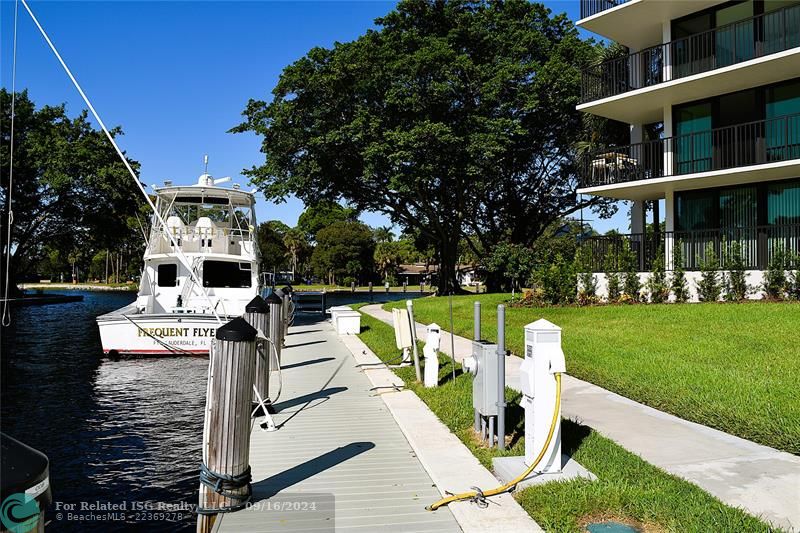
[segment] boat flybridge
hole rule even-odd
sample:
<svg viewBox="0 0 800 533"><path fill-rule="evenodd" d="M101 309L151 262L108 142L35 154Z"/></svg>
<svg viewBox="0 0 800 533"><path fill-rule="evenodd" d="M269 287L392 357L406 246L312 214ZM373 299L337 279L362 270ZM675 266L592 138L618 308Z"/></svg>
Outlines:
<svg viewBox="0 0 800 533"><path fill-rule="evenodd" d="M174 186L168 181L163 187L154 187L156 198L150 233L144 254L144 266L136 302L97 318L104 353L111 355L207 355L217 327L230 319L243 314L246 304L260 292L259 255L256 239L255 201L252 193L242 190L237 186L219 186L230 178L214 179L209 174L202 174L196 185Z"/></svg>

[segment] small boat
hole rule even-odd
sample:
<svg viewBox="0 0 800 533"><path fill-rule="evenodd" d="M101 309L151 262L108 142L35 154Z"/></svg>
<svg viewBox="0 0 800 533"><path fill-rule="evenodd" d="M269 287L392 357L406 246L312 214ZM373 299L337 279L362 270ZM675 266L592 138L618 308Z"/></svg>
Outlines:
<svg viewBox="0 0 800 533"><path fill-rule="evenodd" d="M110 356L153 355L207 355L217 327L228 320L243 314L246 304L260 292L259 255L256 239L255 197L235 184L230 187L219 186L231 178L216 179L204 172L195 185L175 186L168 182L162 187L154 187L156 198L150 233L144 254L144 266L136 302L120 309L97 317L103 351Z"/></svg>

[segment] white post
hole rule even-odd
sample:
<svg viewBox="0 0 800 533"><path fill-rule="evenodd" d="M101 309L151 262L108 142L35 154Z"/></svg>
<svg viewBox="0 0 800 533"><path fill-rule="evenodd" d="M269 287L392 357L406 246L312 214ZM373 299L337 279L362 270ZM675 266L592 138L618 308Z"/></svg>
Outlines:
<svg viewBox="0 0 800 533"><path fill-rule="evenodd" d="M665 20L662 24L662 43L664 44L664 48L662 68L662 74L664 82L672 80L672 67L671 48L668 43L671 41L671 20Z"/></svg>
<svg viewBox="0 0 800 533"><path fill-rule="evenodd" d="M666 270L671 270L675 267L672 262L673 248L675 244L674 233L675 226L674 223L674 191L668 189L665 193L665 229L664 250Z"/></svg>
<svg viewBox="0 0 800 533"><path fill-rule="evenodd" d="M523 395L522 402L525 413L525 462L529 467L544 447L551 425L556 404L556 386L555 373L565 372L564 356L561 346L561 329L543 318L524 327L525 337L525 357L520 369L521 384ZM561 415L559 410L553 437L536 471L544 473L560 473L562 468L561 445Z"/></svg>
<svg viewBox="0 0 800 533"><path fill-rule="evenodd" d="M439 371L438 352L440 344L440 326L435 323L431 323L427 328L426 344L423 348L423 354L425 359L424 376L424 386L429 388L438 386L438 375Z"/></svg>

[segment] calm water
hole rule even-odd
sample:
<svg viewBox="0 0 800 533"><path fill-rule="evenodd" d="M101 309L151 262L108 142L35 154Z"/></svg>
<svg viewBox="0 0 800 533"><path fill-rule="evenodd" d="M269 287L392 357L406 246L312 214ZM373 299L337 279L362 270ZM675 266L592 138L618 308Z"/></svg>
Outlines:
<svg viewBox="0 0 800 533"><path fill-rule="evenodd" d="M127 519L114 521L86 522L58 519L55 507L47 514L53 531L138 531L146 528L152 531L194 531L195 517L185 511L170 515L171 522L136 511L133 506L165 504L175 509L196 503L207 367L206 358L169 358L110 361L102 358L100 342L94 317L132 302L133 293L80 292L85 300L67 304L14 308L12 327L2 329L2 394L0 408L2 431L44 452L50 458L50 477L54 502L80 507L81 502L121 504L127 502ZM344 294L328 299L328 306L370 300L366 293L354 295ZM382 293L374 293L375 302L419 297L419 293ZM72 511L87 518L93 511Z"/></svg>

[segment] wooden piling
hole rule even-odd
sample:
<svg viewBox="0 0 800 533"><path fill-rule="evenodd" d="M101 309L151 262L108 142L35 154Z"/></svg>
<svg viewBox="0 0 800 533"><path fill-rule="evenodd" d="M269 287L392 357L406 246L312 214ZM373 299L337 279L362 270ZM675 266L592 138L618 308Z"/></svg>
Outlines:
<svg viewBox="0 0 800 533"><path fill-rule="evenodd" d="M272 358L271 348L269 341L257 343L257 352L254 383L255 387L262 399L266 401L269 397L269 384L270 362ZM254 328L269 338L269 307L262 297L257 295L246 305L244 319ZM258 398L254 391L252 401L254 405L259 402Z"/></svg>
<svg viewBox="0 0 800 533"><path fill-rule="evenodd" d="M242 318L236 318L217 329L210 354L210 366L207 392L203 438L203 458L204 468L201 472L197 533L211 533L218 513L236 510L245 506L251 497L249 457L251 426L251 403L256 361L256 330Z"/></svg>
<svg viewBox="0 0 800 533"><path fill-rule="evenodd" d="M265 300L270 309L269 318L269 331L268 336L274 345L276 351L278 362L280 365L282 345L283 323L283 302L282 298L273 292Z"/></svg>

